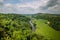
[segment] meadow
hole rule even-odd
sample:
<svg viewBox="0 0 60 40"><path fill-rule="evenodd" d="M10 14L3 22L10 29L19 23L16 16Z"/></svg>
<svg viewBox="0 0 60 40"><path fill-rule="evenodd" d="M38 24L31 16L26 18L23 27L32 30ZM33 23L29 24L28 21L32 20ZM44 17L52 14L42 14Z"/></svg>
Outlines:
<svg viewBox="0 0 60 40"><path fill-rule="evenodd" d="M36 25L36 31L34 31L38 34L40 34L44 36L46 40L47 37L48 39L49 40L60 40L60 31L57 31L48 25L49 24L45 23L49 21L42 19L37 19L39 20L35 19L34 18L33 23L37 24Z"/></svg>

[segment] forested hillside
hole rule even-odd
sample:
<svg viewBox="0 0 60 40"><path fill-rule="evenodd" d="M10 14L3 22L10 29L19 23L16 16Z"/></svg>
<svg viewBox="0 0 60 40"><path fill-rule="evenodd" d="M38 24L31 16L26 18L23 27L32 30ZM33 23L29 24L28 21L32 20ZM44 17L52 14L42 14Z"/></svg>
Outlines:
<svg viewBox="0 0 60 40"><path fill-rule="evenodd" d="M46 14L40 13L36 14L31 17L33 17L37 19L41 19L48 20L49 25L48 23L48 25L54 29L58 31L60 31L60 14L50 14L44 13ZM47 22L46 21L46 23L47 23Z"/></svg>

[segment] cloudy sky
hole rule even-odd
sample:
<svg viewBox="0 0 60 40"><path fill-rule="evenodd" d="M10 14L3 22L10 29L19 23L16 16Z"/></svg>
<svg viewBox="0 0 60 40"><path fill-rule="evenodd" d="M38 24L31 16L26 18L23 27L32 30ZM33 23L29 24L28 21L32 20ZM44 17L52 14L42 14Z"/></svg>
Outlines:
<svg viewBox="0 0 60 40"><path fill-rule="evenodd" d="M46 13L55 13L59 14L60 12L60 0L0 0L0 12L3 13L14 13L27 14L32 14L41 12Z"/></svg>

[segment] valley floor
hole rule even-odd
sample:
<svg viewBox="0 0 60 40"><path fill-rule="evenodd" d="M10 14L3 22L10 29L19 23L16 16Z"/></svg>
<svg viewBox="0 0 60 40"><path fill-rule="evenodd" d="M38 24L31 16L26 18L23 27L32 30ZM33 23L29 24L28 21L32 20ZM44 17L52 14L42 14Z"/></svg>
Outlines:
<svg viewBox="0 0 60 40"><path fill-rule="evenodd" d="M47 20L40 19L36 20L38 19L34 19L33 22L34 23L36 24L36 31L34 31L38 34L41 34L50 40L60 40L60 31L57 31L53 29L53 28L48 26L48 24L46 24Z"/></svg>

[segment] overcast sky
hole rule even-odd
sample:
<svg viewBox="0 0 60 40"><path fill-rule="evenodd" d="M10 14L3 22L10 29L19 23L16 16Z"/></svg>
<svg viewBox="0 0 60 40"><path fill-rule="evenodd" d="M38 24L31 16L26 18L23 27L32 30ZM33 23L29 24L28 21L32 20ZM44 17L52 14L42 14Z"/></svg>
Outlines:
<svg viewBox="0 0 60 40"><path fill-rule="evenodd" d="M60 0L0 0L0 12L5 13L16 13L25 14L29 14L40 13L38 12L42 13L40 12L46 13L44 12L48 13L46 12L51 13L59 14L60 12Z"/></svg>

